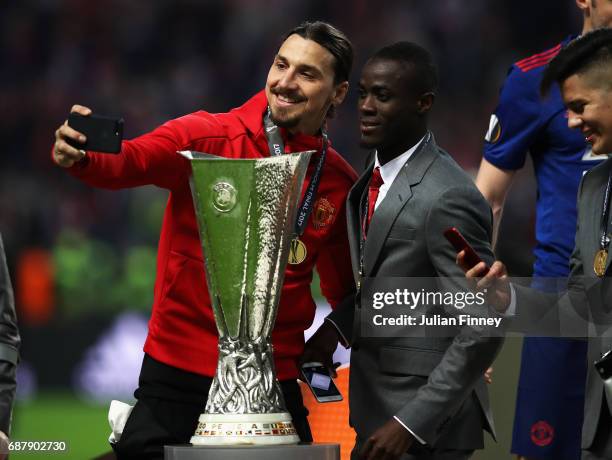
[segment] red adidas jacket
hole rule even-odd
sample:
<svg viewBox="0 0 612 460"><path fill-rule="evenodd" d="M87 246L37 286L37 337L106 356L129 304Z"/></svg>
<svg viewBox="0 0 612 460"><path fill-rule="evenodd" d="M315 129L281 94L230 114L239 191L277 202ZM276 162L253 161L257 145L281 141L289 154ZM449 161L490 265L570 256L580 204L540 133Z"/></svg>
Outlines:
<svg viewBox="0 0 612 460"><path fill-rule="evenodd" d="M227 113L213 114L200 111L170 121L150 133L123 143L120 155L111 155L89 152L83 160L69 169L71 174L92 186L113 189L153 184L170 190L159 243L153 307L144 351L161 362L189 371L208 376L214 376L217 362L217 332L205 279L202 253L189 184L190 162L175 152L182 150L193 150L236 158L259 158L269 156L262 118L268 104L264 92L260 92L242 106ZM307 248L307 257L300 265L287 265L275 328L272 335L277 376L281 380L297 378L298 374L296 361L303 351L303 332L313 322L315 307L310 288L315 266L320 276L322 292L333 307L353 289L349 248L346 234L345 199L357 176L353 169L330 147L310 220L302 239ZM320 152L322 141L321 136L291 135L282 130L287 153L315 149ZM307 174L308 179L313 172L315 161L311 161Z"/></svg>

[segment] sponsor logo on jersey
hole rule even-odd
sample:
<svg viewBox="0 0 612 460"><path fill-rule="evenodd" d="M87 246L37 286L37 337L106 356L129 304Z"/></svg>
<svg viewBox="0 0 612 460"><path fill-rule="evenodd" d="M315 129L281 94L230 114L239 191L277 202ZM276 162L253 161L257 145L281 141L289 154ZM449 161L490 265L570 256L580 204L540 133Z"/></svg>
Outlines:
<svg viewBox="0 0 612 460"><path fill-rule="evenodd" d="M490 118L488 131L485 136L485 141L491 143L496 143L500 139L501 135L501 125L498 118L495 114L492 114Z"/></svg>

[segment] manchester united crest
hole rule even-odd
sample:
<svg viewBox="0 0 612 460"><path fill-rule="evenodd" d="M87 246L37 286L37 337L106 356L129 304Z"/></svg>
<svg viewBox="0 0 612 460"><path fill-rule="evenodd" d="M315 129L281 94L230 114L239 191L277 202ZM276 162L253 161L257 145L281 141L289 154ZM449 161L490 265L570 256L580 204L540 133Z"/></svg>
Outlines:
<svg viewBox="0 0 612 460"><path fill-rule="evenodd" d="M554 428L546 421L537 421L531 428L531 439L534 444L540 447L545 447L552 443L554 438L555 432Z"/></svg>
<svg viewBox="0 0 612 460"><path fill-rule="evenodd" d="M335 212L336 210L332 203L325 197L321 197L315 202L313 216L313 224L316 229L321 229L332 223L335 217Z"/></svg>

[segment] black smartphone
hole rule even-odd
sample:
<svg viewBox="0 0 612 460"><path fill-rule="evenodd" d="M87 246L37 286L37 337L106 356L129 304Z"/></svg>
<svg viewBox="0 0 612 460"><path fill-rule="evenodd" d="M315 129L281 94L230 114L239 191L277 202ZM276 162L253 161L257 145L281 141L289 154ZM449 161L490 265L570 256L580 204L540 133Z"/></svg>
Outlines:
<svg viewBox="0 0 612 460"><path fill-rule="evenodd" d="M340 401L343 399L330 374L328 369L319 362L308 362L301 365L301 373L305 382L309 387L318 402L323 402Z"/></svg>
<svg viewBox="0 0 612 460"><path fill-rule="evenodd" d="M121 142L123 138L123 119L93 114L86 116L81 115L77 113L70 113L68 120L68 126L85 135L87 139L85 143L81 143L72 140L68 140L69 144L78 149L109 153L119 153L121 149Z"/></svg>
<svg viewBox="0 0 612 460"><path fill-rule="evenodd" d="M444 235L448 241L452 244L457 253L465 250L465 260L470 267L473 267L482 261L482 260L456 227L450 227L444 231ZM484 275L488 272L489 268L487 267Z"/></svg>

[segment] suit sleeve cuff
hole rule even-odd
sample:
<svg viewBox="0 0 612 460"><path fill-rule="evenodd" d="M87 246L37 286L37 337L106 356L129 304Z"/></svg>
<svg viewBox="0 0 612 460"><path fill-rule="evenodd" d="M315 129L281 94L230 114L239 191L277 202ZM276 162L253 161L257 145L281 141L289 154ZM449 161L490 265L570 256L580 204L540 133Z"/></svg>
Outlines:
<svg viewBox="0 0 612 460"><path fill-rule="evenodd" d="M516 292L514 287L512 283L509 284L510 292L510 302L508 307L504 313L501 313L501 316L506 317L512 317L516 316Z"/></svg>
<svg viewBox="0 0 612 460"><path fill-rule="evenodd" d="M396 416L394 416L394 419L404 427L420 444L425 445L426 445L426 442L415 433L407 426Z"/></svg>
<svg viewBox="0 0 612 460"><path fill-rule="evenodd" d="M339 327L333 320L326 316L325 320L332 324L336 330L339 336L340 340L342 344L345 348L349 348L350 346L349 342L344 335Z"/></svg>

